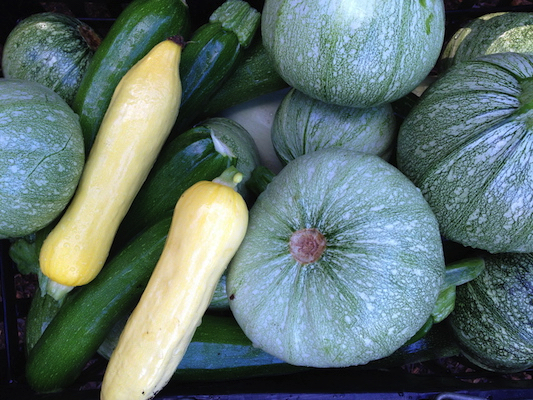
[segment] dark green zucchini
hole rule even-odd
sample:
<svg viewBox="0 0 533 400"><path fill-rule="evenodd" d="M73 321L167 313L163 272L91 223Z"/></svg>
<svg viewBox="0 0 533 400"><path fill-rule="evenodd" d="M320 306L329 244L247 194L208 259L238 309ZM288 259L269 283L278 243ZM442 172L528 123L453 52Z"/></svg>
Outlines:
<svg viewBox="0 0 533 400"><path fill-rule="evenodd" d="M26 378L29 385L38 392L56 391L71 385L79 375L88 361L92 358L118 318L126 313L131 311L141 295L158 260L163 248L170 225L171 218L165 218L146 230L132 241L118 254L107 263L97 277L89 284L77 288L67 295L62 306L27 356Z"/></svg>
<svg viewBox="0 0 533 400"><path fill-rule="evenodd" d="M81 82L72 105L73 110L79 115L85 142L86 154L91 147L116 86L125 73L154 46L168 37L178 34L185 37L189 35L190 23L189 8L183 0L133 0L119 15L97 49Z"/></svg>
<svg viewBox="0 0 533 400"><path fill-rule="evenodd" d="M249 46L259 26L260 20L260 13L243 0L227 0L213 12L208 23L201 26L194 32L183 51L180 66L180 75L182 83L182 95L180 109L171 137L178 135L191 127L197 119L207 101L233 71L245 48Z"/></svg>
<svg viewBox="0 0 533 400"><path fill-rule="evenodd" d="M176 381L209 381L232 380L264 376L272 376L304 371L311 369L305 367L290 365L254 346L244 333L232 316L218 316L207 314L203 317L201 325L197 329L189 346L172 379ZM355 370L360 369L391 368L403 365L458 355L459 350L446 324L436 324L425 337L412 344L403 346L388 357L371 362L367 365L351 367ZM108 359L115 347L128 315L118 321L102 345L98 350L99 354Z"/></svg>
<svg viewBox="0 0 533 400"><path fill-rule="evenodd" d="M232 316L223 316L204 314L201 325L197 328L190 344L172 379L182 381L200 381L231 380L261 376L284 374L305 370L306 368L294 366L288 364L252 345L251 341L245 336L242 330ZM124 315L116 324L97 352L108 360L116 345L119 337L126 322L128 315Z"/></svg>
<svg viewBox="0 0 533 400"><path fill-rule="evenodd" d="M202 112L201 117L205 118L209 116L217 115L220 112L231 107L256 98L260 96L286 88L288 85L276 71L263 45L261 36L259 34L249 47L244 51L242 59L238 64L234 71L216 92L207 103Z"/></svg>
<svg viewBox="0 0 533 400"><path fill-rule="evenodd" d="M26 355L29 354L45 330L58 312L63 302L63 300L58 301L38 286L33 296L26 319L25 330L25 349ZM42 276L40 279L46 280L46 277Z"/></svg>
<svg viewBox="0 0 533 400"><path fill-rule="evenodd" d="M165 145L158 157L148 176L129 209L117 232L112 252L120 248L136 234L147 226L166 216L171 215L178 199L188 187L200 180L211 180L217 177L230 165L235 165L245 175L244 182L246 182L249 176L258 163L259 156L252 138L242 127L225 118L211 118L179 135Z"/></svg>
<svg viewBox="0 0 533 400"><path fill-rule="evenodd" d="M119 249L128 241L145 227L166 216L170 216L178 199L187 188L200 180L212 180L221 174L228 166L236 164L236 159L218 151L213 140L211 130L201 125L191 129L175 138L164 147L120 226L113 245L114 249Z"/></svg>

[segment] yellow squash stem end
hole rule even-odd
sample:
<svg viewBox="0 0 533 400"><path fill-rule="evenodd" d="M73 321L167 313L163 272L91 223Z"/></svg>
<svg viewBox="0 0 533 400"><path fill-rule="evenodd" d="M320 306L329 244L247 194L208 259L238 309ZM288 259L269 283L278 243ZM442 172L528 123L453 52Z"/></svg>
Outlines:
<svg viewBox="0 0 533 400"><path fill-rule="evenodd" d="M69 286L61 284L49 278L46 287L46 293L53 297L57 302L62 301L65 297L74 287L75 286Z"/></svg>
<svg viewBox="0 0 533 400"><path fill-rule="evenodd" d="M234 189L236 189L236 186L241 182L243 178L243 174L237 170L237 168L233 166L230 166L218 177L213 180L214 183L225 185Z"/></svg>

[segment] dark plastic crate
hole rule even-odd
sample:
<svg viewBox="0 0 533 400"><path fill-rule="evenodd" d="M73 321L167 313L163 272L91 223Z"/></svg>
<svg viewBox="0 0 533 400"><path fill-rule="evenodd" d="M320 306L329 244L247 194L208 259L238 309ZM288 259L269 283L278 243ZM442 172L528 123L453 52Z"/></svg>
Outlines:
<svg viewBox="0 0 533 400"><path fill-rule="evenodd" d="M533 399L533 368L522 373L509 375L493 373L475 367L461 356L445 359L438 359L400 367L377 369L350 368L313 370L288 375L219 382L169 383L156 398L162 400L195 399L301 399L305 399L420 400L520 400ZM0 400L67 400L71 399L88 400L99 400L99 388L107 361L97 354L88 364L79 379L70 387L59 393L51 394L36 394L24 382L24 323L30 304L36 281L33 277L22 276L8 255L9 241L0 239ZM103 36L128 1L112 0L95 0L91 1L67 0L53 2L34 0L0 0L0 49L10 31L18 21L34 13L46 11L54 11L70 13L90 25ZM457 8L447 10L447 38L471 19L490 12L509 11L533 12L533 5L515 5L510 1L500 0L481 2L470 0L456 0ZM211 11L224 0L189 0L189 6L195 21L199 24L207 19ZM249 0L259 10L262 0Z"/></svg>

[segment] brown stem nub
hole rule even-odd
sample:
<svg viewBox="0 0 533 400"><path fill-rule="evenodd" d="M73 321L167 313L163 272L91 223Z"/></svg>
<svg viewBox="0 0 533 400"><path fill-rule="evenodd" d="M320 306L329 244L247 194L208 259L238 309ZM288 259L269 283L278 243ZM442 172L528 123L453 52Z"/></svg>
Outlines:
<svg viewBox="0 0 533 400"><path fill-rule="evenodd" d="M326 247L326 239L322 233L315 228L308 228L295 231L291 236L289 244L291 254L296 261L302 264L309 264L318 261L321 257Z"/></svg>

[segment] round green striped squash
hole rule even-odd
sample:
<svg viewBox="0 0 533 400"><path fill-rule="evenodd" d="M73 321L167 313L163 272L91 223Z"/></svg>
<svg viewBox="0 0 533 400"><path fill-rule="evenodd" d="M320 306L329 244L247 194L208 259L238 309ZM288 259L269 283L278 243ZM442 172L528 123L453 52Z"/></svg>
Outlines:
<svg viewBox="0 0 533 400"><path fill-rule="evenodd" d="M498 53L461 63L450 69L428 88L400 126L397 149L397 165L421 190L435 213L445 237L463 245L486 250L492 253L513 252L533 252L533 118L533 55L514 53Z"/></svg>
<svg viewBox="0 0 533 400"><path fill-rule="evenodd" d="M435 217L417 188L393 166L379 157L336 147L332 147L305 154L288 163L259 196L250 211L249 227L243 242L229 266L226 284L230 307L238 323L255 346L291 364L312 367L338 367L363 364L389 355L411 338L427 320L433 309L443 281L444 267L442 244Z"/></svg>
<svg viewBox="0 0 533 400"><path fill-rule="evenodd" d="M437 62L444 39L444 6L442 0L298 0L265 0L262 15L262 35L264 46L280 76L290 85L310 96L326 102L347 106L366 107L393 101L402 97L417 87Z"/></svg>
<svg viewBox="0 0 533 400"><path fill-rule="evenodd" d="M10 33L4 45L2 57L2 67L5 78L22 79L40 83L50 88L60 95L67 103L71 104L81 81L100 39L94 30L86 24L73 17L63 14L46 12L31 15L17 24Z"/></svg>
<svg viewBox="0 0 533 400"><path fill-rule="evenodd" d="M396 119L392 107L389 103L366 108L347 107L324 102L313 98L293 88L284 97L274 116L271 132L272 143L279 158L284 164L301 155L323 148L337 146L365 153L374 154L386 159L390 157L396 136Z"/></svg>
<svg viewBox="0 0 533 400"><path fill-rule="evenodd" d="M445 70L457 63L474 59L483 55L506 52L533 53L533 13L521 12L498 12L483 15L472 20L456 31L445 47L440 58L439 64L440 70Z"/></svg>
<svg viewBox="0 0 533 400"><path fill-rule="evenodd" d="M504 253L485 256L485 268L479 277L463 285L457 287L455 308L448 320L462 353L475 364L485 369L502 373L518 372L533 367L533 254Z"/></svg>
<svg viewBox="0 0 533 400"><path fill-rule="evenodd" d="M12 238L26 235L41 229L57 217L65 207L72 196L79 180L84 163L84 153L82 133L78 117L61 97L50 89L36 82L2 78L0 82L0 238Z"/></svg>

